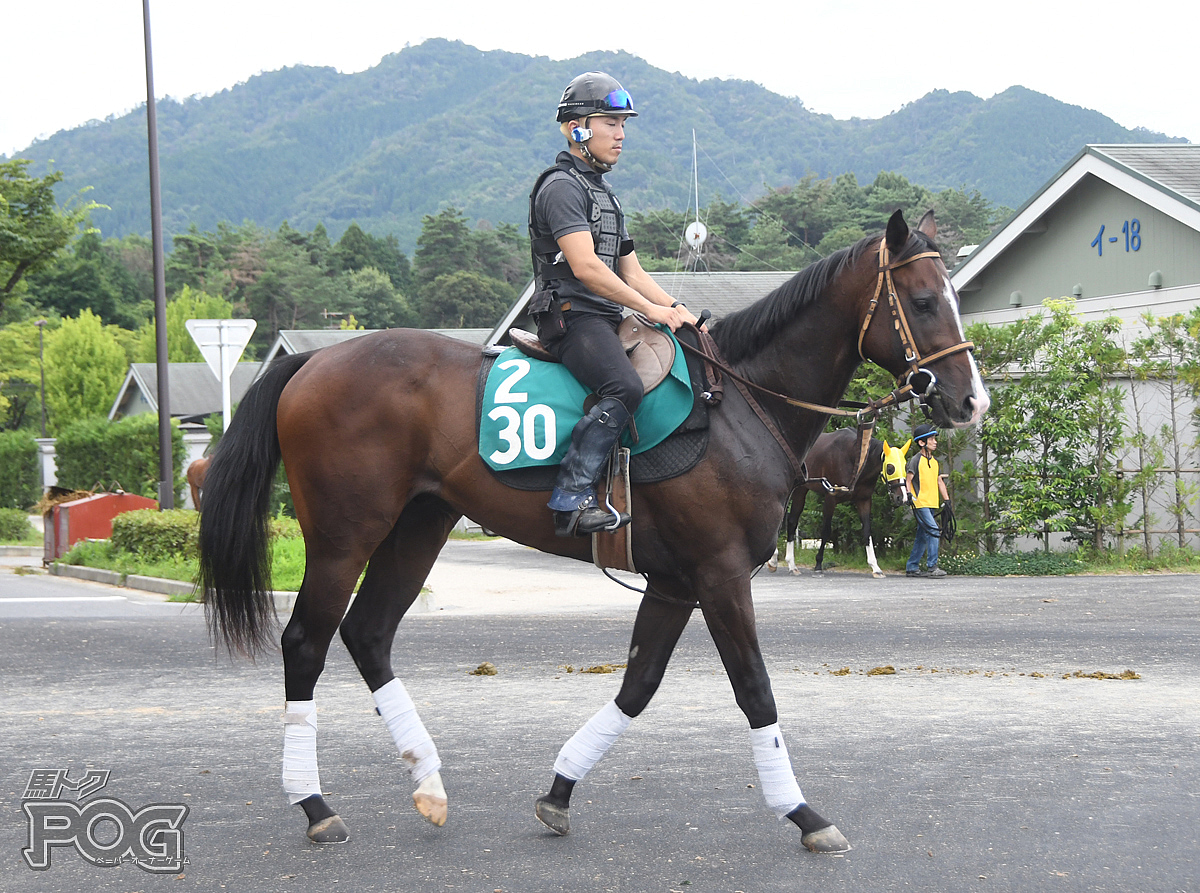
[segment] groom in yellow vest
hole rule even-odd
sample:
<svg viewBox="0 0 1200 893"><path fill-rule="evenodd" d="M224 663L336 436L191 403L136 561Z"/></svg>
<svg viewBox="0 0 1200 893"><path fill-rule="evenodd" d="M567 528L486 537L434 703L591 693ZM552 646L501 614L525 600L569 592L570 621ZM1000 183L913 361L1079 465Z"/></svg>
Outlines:
<svg viewBox="0 0 1200 893"><path fill-rule="evenodd" d="M919 448L919 453L909 461L907 468L907 486L912 495L914 514L917 526L913 549L906 564L906 577L943 577L947 573L937 566L938 554L941 531L933 514L940 506L942 500L949 502L948 492L944 481L939 474L939 462L932 456L937 446L937 430L932 424L924 423L914 428L913 441ZM921 569L921 559L928 552L926 569Z"/></svg>

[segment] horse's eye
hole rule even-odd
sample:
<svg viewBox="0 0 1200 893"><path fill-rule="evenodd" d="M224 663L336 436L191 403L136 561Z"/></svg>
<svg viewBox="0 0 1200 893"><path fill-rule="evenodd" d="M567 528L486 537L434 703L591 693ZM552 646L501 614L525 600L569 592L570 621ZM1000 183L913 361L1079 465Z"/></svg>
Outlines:
<svg viewBox="0 0 1200 893"><path fill-rule="evenodd" d="M918 312L925 313L929 312L934 306L933 300L927 297L914 297L912 300L913 309Z"/></svg>
<svg viewBox="0 0 1200 893"><path fill-rule="evenodd" d="M895 466L889 463L886 470L888 475L891 475L895 473Z"/></svg>

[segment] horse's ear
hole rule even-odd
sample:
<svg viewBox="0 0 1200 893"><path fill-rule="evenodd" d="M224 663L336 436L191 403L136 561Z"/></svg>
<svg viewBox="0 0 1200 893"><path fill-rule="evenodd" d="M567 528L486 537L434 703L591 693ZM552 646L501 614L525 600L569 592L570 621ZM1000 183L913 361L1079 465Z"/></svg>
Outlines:
<svg viewBox="0 0 1200 893"><path fill-rule="evenodd" d="M907 243L909 236L909 229L901 209L897 209L889 219L886 229L886 241L888 249L893 253L899 253Z"/></svg>
<svg viewBox="0 0 1200 893"><path fill-rule="evenodd" d="M883 444L885 456L888 452L889 452L891 448L888 443L886 439L885 440Z"/></svg>
<svg viewBox="0 0 1200 893"><path fill-rule="evenodd" d="M937 233L937 227L934 212L931 208L922 217L917 227L917 230L931 239L936 239Z"/></svg>
<svg viewBox="0 0 1200 893"><path fill-rule="evenodd" d="M912 439L910 438L905 444L901 451L902 455L906 456L912 444Z"/></svg>

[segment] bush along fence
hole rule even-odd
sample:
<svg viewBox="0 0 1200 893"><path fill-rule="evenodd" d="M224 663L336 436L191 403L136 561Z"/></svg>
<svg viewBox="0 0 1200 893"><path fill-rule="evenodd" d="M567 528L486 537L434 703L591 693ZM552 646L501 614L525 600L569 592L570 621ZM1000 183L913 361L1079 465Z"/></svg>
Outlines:
<svg viewBox="0 0 1200 893"><path fill-rule="evenodd" d="M57 483L62 487L81 490L105 489L110 491L118 488L154 499L158 498L159 461L158 420L155 414L147 413L112 422L102 418L81 421L61 431L56 444ZM172 463L174 471L174 491L178 499L184 489L183 466L186 451L179 426L172 422Z"/></svg>
<svg viewBox="0 0 1200 893"><path fill-rule="evenodd" d="M1081 323L1072 300L1046 301L1044 310L1002 327L972 326L966 336L978 344L977 357L989 386L993 406L979 428L957 432L944 439L945 465L949 467L962 547L993 553L1034 537L1046 551L1057 537L1098 552L1113 545L1123 549L1130 537L1138 537L1146 553L1165 543L1183 549L1197 530L1197 398L1200 394L1200 307L1188 316L1143 317L1144 336L1133 338L1116 317Z"/></svg>
<svg viewBox="0 0 1200 893"><path fill-rule="evenodd" d="M26 510L38 500L41 494L37 444L32 434L24 431L0 432L0 508Z"/></svg>
<svg viewBox="0 0 1200 893"><path fill-rule="evenodd" d="M1199 533L1200 461L1197 456L1197 399L1200 395L1200 307L1187 316L1142 317L1143 336L1133 338L1116 317L1082 323L1072 300L1047 301L1042 310L1005 326L974 325L967 332L992 397L992 407L979 427L942 433L937 453L955 508L959 536L946 554L996 554L1017 548L1049 550L1064 542L1095 551L1136 546L1149 556L1155 549L1195 547ZM911 511L891 507L881 487L877 487L872 508L872 527L876 548L887 554L910 549L913 527ZM881 416L874 436L902 446L922 416L908 408ZM865 399L892 386L886 372L864 365L847 394L847 399ZM835 516L834 539L845 552L858 548L859 521L852 509L843 505ZM820 510L810 500L801 522L801 536L816 537L820 526Z"/></svg>

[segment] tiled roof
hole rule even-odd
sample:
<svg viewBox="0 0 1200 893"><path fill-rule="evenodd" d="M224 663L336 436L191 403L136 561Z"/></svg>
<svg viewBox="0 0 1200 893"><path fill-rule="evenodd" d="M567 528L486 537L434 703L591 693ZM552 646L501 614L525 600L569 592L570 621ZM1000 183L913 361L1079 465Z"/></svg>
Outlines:
<svg viewBox="0 0 1200 893"><path fill-rule="evenodd" d="M1193 202L1200 203L1200 145L1186 144L1120 144L1116 145L1094 145L1090 147L1097 153L1121 164L1147 179Z"/></svg>
<svg viewBox="0 0 1200 893"><path fill-rule="evenodd" d="M199 416L222 411L221 385L206 363L195 363L171 363L168 368L168 379L170 391L170 412L172 417L184 417ZM132 396L131 389L136 388L155 412L158 407L158 388L156 363L133 363L113 407L112 418L122 415ZM260 365L256 362L237 363L231 379L231 398L234 403L240 400L254 378Z"/></svg>

